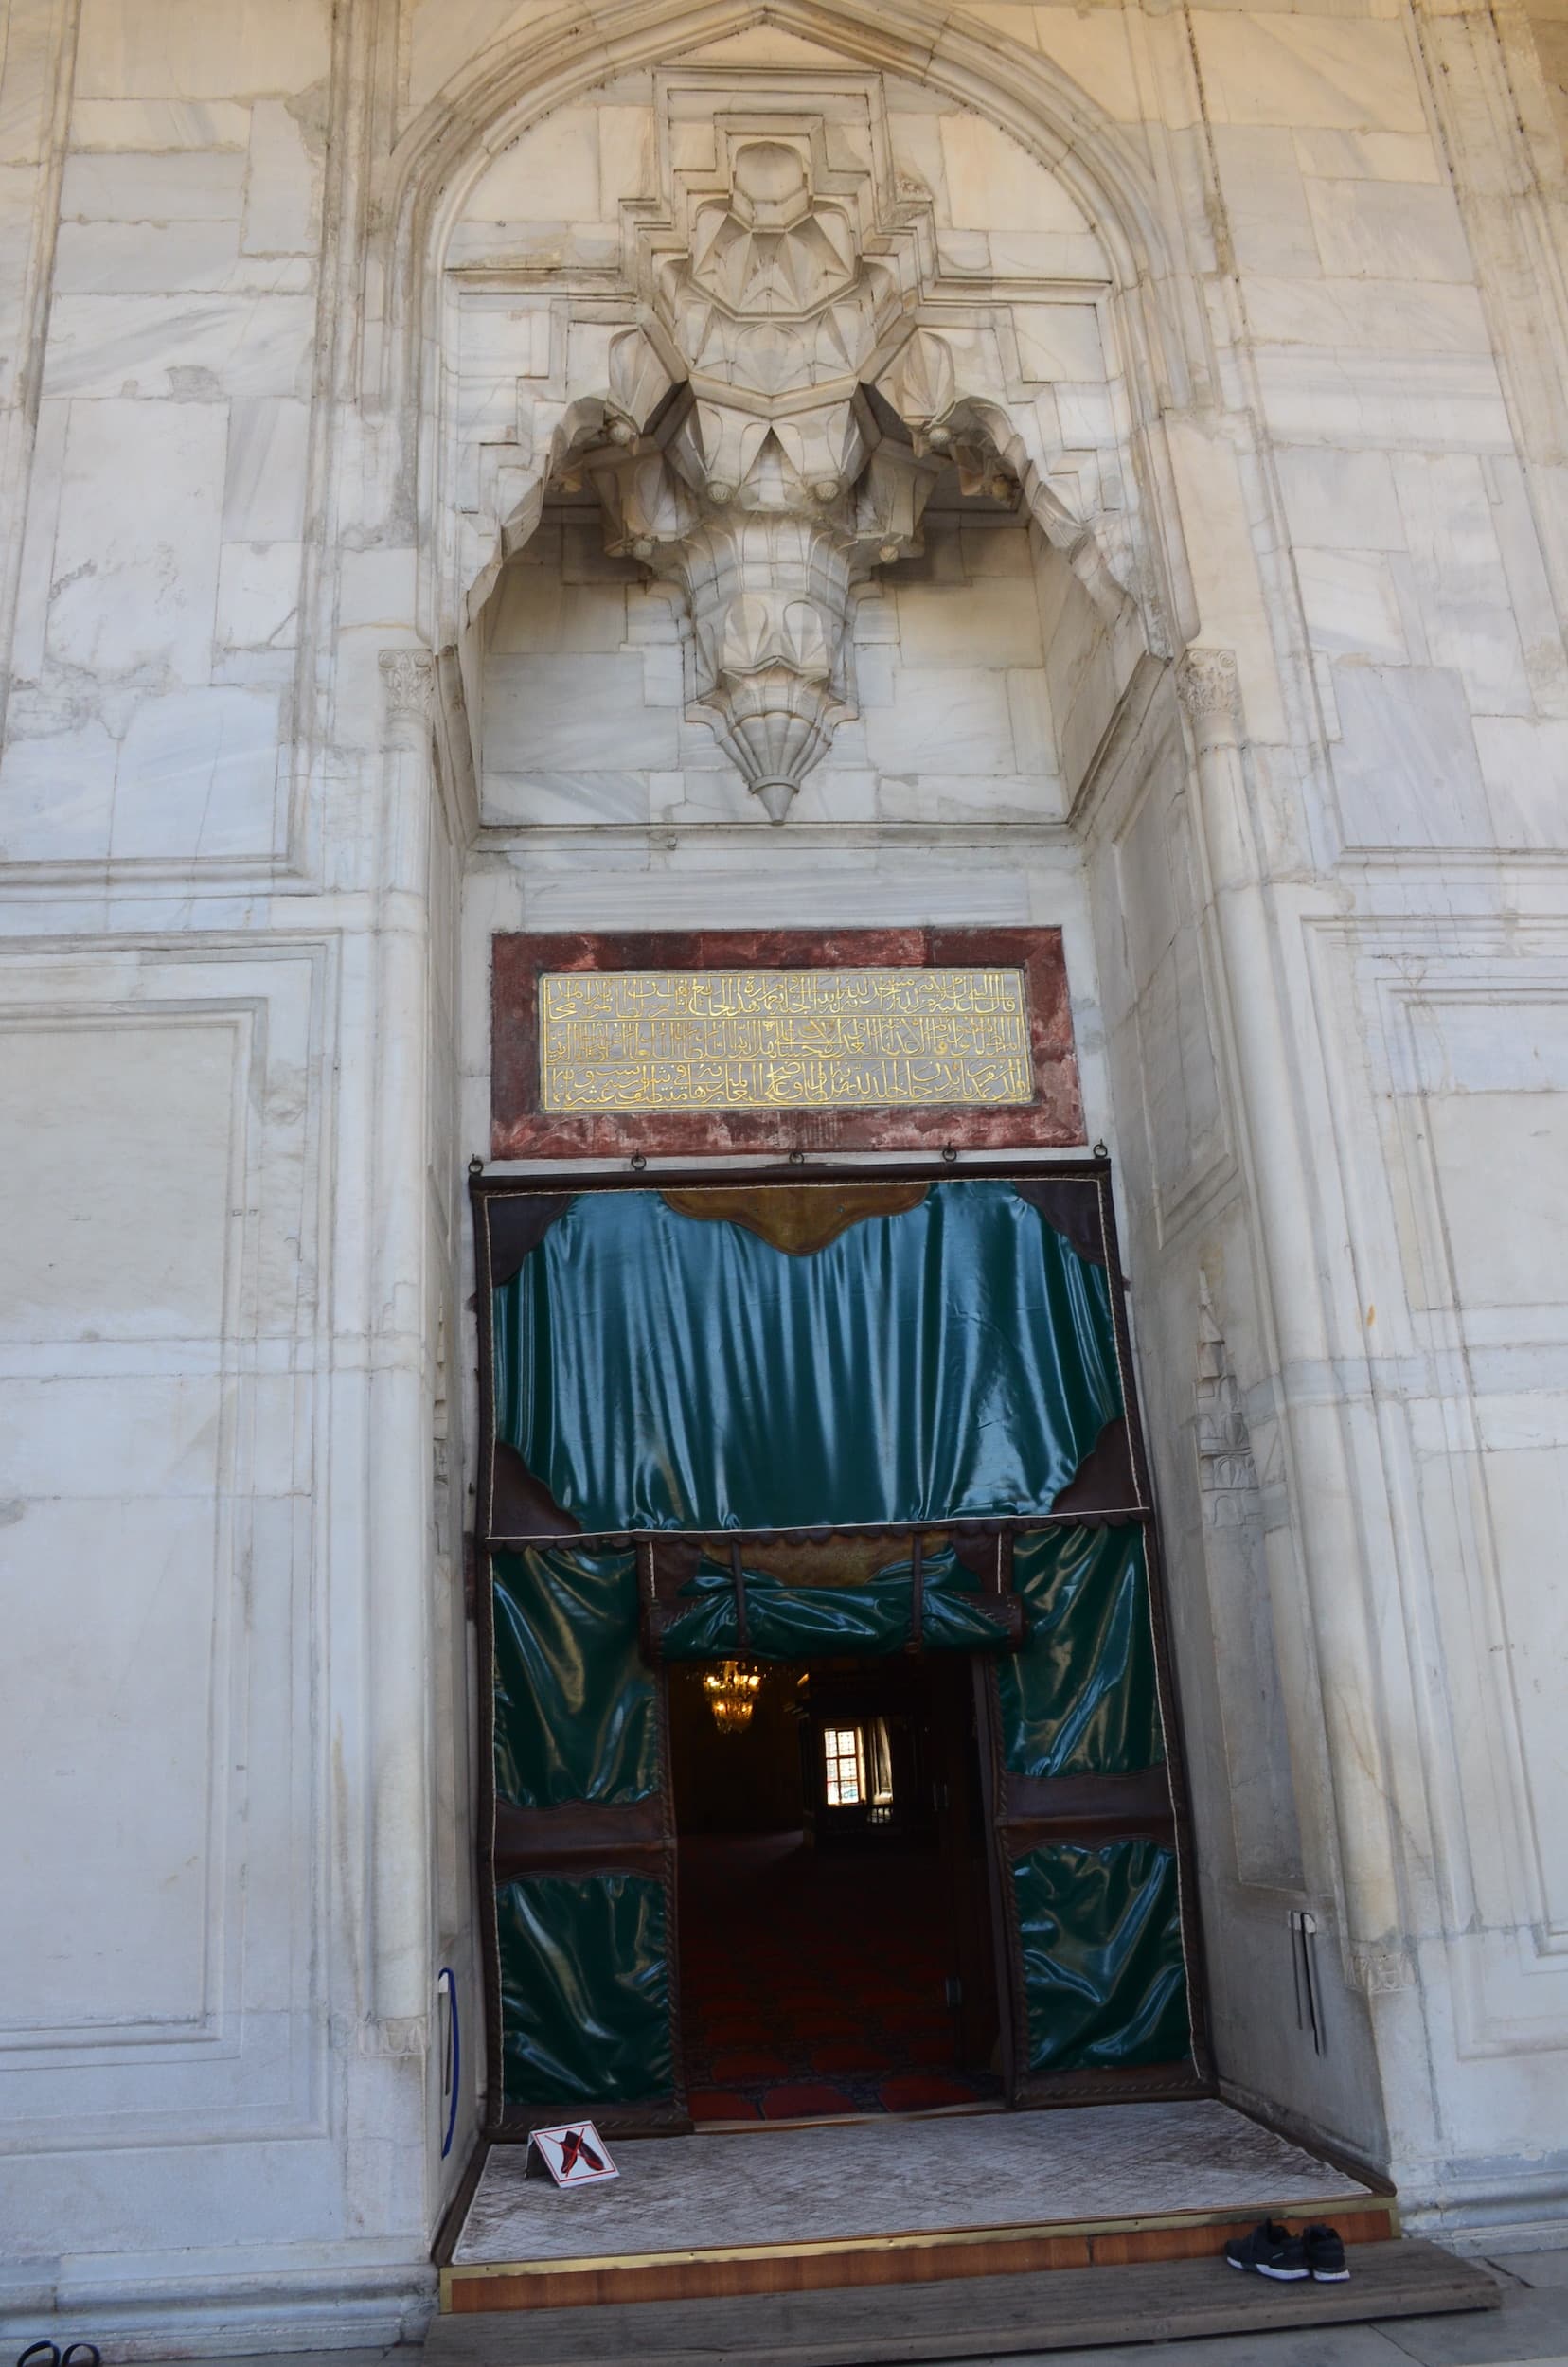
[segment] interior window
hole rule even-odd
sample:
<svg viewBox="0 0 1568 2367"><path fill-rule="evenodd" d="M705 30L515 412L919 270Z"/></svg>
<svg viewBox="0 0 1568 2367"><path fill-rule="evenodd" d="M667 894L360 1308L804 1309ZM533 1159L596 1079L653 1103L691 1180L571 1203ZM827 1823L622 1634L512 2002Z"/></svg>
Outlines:
<svg viewBox="0 0 1568 2367"><path fill-rule="evenodd" d="M864 1746L862 1728L858 1726L828 1727L824 1731L826 1802L829 1806L859 1806L865 1797Z"/></svg>

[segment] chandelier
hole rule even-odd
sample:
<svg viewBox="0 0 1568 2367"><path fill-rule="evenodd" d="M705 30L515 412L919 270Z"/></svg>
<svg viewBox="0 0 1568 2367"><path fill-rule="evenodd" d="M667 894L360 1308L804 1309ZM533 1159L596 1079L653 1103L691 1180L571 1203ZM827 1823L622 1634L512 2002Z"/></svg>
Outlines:
<svg viewBox="0 0 1568 2367"><path fill-rule="evenodd" d="M717 1727L722 1734L737 1734L749 1724L763 1678L761 1668L729 1658L704 1674L703 1685Z"/></svg>

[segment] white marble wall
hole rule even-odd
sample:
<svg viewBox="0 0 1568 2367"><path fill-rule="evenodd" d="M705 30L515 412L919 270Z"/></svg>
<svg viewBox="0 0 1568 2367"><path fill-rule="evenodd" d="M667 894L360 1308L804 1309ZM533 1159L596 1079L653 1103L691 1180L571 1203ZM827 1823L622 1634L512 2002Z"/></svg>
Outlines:
<svg viewBox="0 0 1568 2367"><path fill-rule="evenodd" d="M4 1005L0 1072L10 1130L0 1337L0 1557L21 1709L0 1743L12 1818L0 2069L7 2147L4 2324L168 2349L387 2339L429 2305L428 2241L472 2127L472 2089L446 2164L432 1986L452 1962L475 2029L468 1830L470 1674L460 1599L467 1327L461 1170L486 1135L488 935L505 927L1038 920L1065 928L1090 1128L1116 1150L1172 1571L1222 2067L1237 2090L1393 2166L1411 2216L1473 2240L1563 2227L1568 2018L1558 1542L1568 1479L1568 1305L1561 1304L1568 417L1560 136L1524 20L1450 0L1177 9L900 0L870 26L807 0L687 27L670 0L605 0L571 23L516 0L9 0L0 81ZM580 507L538 511L549 436L602 372L638 204L759 84L833 106L846 171L879 154L919 258L918 294L1005 424L1034 525L937 510L924 558L884 571L857 612L857 712L780 830L767 828L686 708L676 614L598 550ZM1327 2051L1295 2028L1287 1921L1316 1914ZM1221 1486L1209 1442L1218 1341L1247 1467ZM1235 668L1202 672L1179 710L1170 663L1194 643Z"/></svg>
<svg viewBox="0 0 1568 2367"><path fill-rule="evenodd" d="M953 476L925 514L925 555L879 571L857 603L852 661L858 715L843 724L792 807L791 824L1060 823L1065 809L1043 652L1058 560L1039 533L997 504L960 505ZM684 623L672 596L632 561L606 560L597 509L555 508L502 576L485 622L481 817L488 827L750 825L757 805L704 721L688 721L681 643Z"/></svg>

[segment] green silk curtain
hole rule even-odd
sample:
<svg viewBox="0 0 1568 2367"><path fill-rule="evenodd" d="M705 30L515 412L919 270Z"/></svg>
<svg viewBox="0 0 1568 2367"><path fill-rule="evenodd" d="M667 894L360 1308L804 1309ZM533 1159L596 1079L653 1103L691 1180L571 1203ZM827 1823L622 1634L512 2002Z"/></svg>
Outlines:
<svg viewBox="0 0 1568 2367"><path fill-rule="evenodd" d="M1010 1871L1022 1947L1028 2038L1028 2070L1032 2073L1174 2063L1188 2056L1190 2041L1174 1851L1149 1840L1131 1838L1092 1846L1065 1842L1035 1849L1013 1862Z"/></svg>
<svg viewBox="0 0 1568 2367"><path fill-rule="evenodd" d="M661 1656L668 1662L704 1661L739 1653L761 1661L788 1661L837 1654L871 1658L901 1652L912 1640L914 1571L907 1556L859 1585L810 1586L789 1584L767 1573L743 1572L748 1638L742 1647L733 1572L704 1559L681 1593L691 1605L662 1636ZM981 1607L981 1585L949 1546L924 1554L919 1639L923 1649L1002 1651L1007 1641L1005 1631Z"/></svg>
<svg viewBox="0 0 1568 2367"><path fill-rule="evenodd" d="M595 1534L948 1524L961 1519L1042 1517L1124 1405L1107 1280L1005 1182L936 1182L918 1207L866 1219L811 1255L788 1255L736 1223L680 1215L650 1189L579 1194L491 1298L495 1427L585 1535L492 1550L494 1780L498 1800L525 1811L635 1805L663 1789L657 1681L640 1654L637 1559L628 1545L601 1551ZM1021 1529L1012 1539L1013 1588L1025 1606L1026 1638L1016 1653L978 1604L980 1584L946 1544L923 1555L921 1634L925 1647L995 1651L1005 1772L1034 1781L1136 1773L1164 1760L1141 1526ZM507 2106L637 2104L671 2093L670 1947L664 1885L649 1873L528 1874L495 1888L504 2090ZM1189 2049L1175 1854L1158 1840L1066 1840L1006 1858L1020 1943L1030 2073L1173 2062ZM907 1555L860 1584L802 1586L744 1569L748 1653L763 1660L897 1653L910 1638L914 1572ZM732 1570L703 1557L660 1646L668 1661L717 1659L741 1650Z"/></svg>
<svg viewBox="0 0 1568 2367"><path fill-rule="evenodd" d="M579 1194L493 1298L496 1431L584 1533L946 1523L957 1519L1044 1515L1123 1404L1105 1271L1079 1256L1007 1182L936 1182L916 1208L864 1219L809 1256L784 1254L740 1225L678 1214L652 1189Z"/></svg>
<svg viewBox="0 0 1568 2367"><path fill-rule="evenodd" d="M1137 1526L1055 1529L1017 1536L1013 1544L1013 1584L1025 1603L1027 1630L1023 1649L998 1665L1004 1760L1009 1771L1032 1778L1133 1772L1163 1763L1165 1753L1158 1704L1143 1530Z"/></svg>
<svg viewBox="0 0 1568 2367"><path fill-rule="evenodd" d="M497 1946L501 1978L503 2104L539 2103L565 2108L644 2103L669 2095L675 2077L669 2026L670 1967L665 1890L661 1881L614 1872L581 1877L534 1876L497 1885Z"/></svg>
<svg viewBox="0 0 1568 2367"><path fill-rule="evenodd" d="M565 1542L492 1555L494 1772L496 1795L523 1809L591 1801L626 1805L651 1796L661 1786L655 1680L639 1654L637 1575L632 1552L597 1553Z"/></svg>

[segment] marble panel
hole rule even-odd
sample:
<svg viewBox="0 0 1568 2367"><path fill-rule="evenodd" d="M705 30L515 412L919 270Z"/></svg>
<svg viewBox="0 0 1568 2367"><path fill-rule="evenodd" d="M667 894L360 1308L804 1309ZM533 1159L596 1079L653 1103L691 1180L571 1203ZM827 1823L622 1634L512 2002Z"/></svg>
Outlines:
<svg viewBox="0 0 1568 2367"><path fill-rule="evenodd" d="M224 542L286 542L299 538L304 521L310 410L307 402L278 396L242 396L231 401L222 516Z"/></svg>
<svg viewBox="0 0 1568 2367"><path fill-rule="evenodd" d="M1145 110L1131 53L1126 20L1119 8L1085 9L1042 4L1034 9L1036 37L1040 49L1066 72L1113 119L1138 120Z"/></svg>
<svg viewBox="0 0 1568 2367"><path fill-rule="evenodd" d="M601 218L598 111L587 105L565 108L536 125L502 151L472 189L464 209L466 219L494 222L596 222Z"/></svg>
<svg viewBox="0 0 1568 2367"><path fill-rule="evenodd" d="M1035 563L1029 532L1020 529L1011 520L998 523L982 517L958 520L957 541L964 578L993 576L1025 579L1032 578ZM856 617L857 641L864 636L879 606L882 585L873 578L874 597L862 603ZM888 615L896 617L896 609L887 601Z"/></svg>
<svg viewBox="0 0 1568 2367"><path fill-rule="evenodd" d="M1017 583L1007 577L981 577L958 592L942 585L901 584L897 593L899 637L902 664L908 667L1039 667L1042 657L1040 622L1032 596L1021 596ZM1021 535L1018 539L1026 556L1027 544Z"/></svg>
<svg viewBox="0 0 1568 2367"><path fill-rule="evenodd" d="M1303 172L1328 178L1441 184L1445 177L1431 135L1417 133L1310 130L1296 132L1292 141Z"/></svg>
<svg viewBox="0 0 1568 2367"><path fill-rule="evenodd" d="M1504 849L1561 850L1568 848L1568 721L1477 715L1472 726L1496 843Z"/></svg>
<svg viewBox="0 0 1568 2367"><path fill-rule="evenodd" d="M685 805L685 774L652 775L644 771L606 772L598 771L517 772L502 769L491 756L486 762L483 779L484 818L489 826L579 826L591 824L634 825L646 823L650 817L653 779L668 781L674 786L664 793L667 807Z"/></svg>
<svg viewBox="0 0 1568 2367"><path fill-rule="evenodd" d="M1233 252L1242 272L1292 276L1317 276L1322 269L1303 181L1292 151L1274 126L1218 124L1212 135Z"/></svg>
<svg viewBox="0 0 1568 2367"><path fill-rule="evenodd" d="M1500 1590L1504 1649L1525 1778L1517 1797L1524 1827L1519 1837L1540 1884L1538 1895L1558 1954L1568 1932L1568 1857L1559 1844L1568 1816L1568 1734L1560 1714L1560 1673L1568 1648L1568 1589L1541 1581L1541 1574L1559 1566L1562 1536L1568 1531L1568 1449L1559 1446L1531 1450L1491 1450L1485 1458L1485 1479ZM1568 1129L1539 1112L1530 1128L1506 1126L1499 1150L1523 1143L1538 1180L1545 1158L1568 1152ZM1538 1284L1548 1262L1567 1254L1559 1191L1554 1210L1547 1212L1537 1183L1530 1215L1547 1220L1533 1236ZM1497 1232L1496 1197L1498 1168L1493 1167L1487 1222ZM1493 1112L1470 1112L1464 1125L1470 1130Z"/></svg>
<svg viewBox="0 0 1568 2367"><path fill-rule="evenodd" d="M79 98L239 98L257 92L294 93L322 80L330 71L330 0L228 0L217 10L205 0L161 0L151 16L143 0L82 0L75 76Z"/></svg>
<svg viewBox="0 0 1568 2367"><path fill-rule="evenodd" d="M901 105L899 85L890 86L888 134L895 168L915 190L924 192L931 200L937 224L950 227L952 219L947 197L939 115L925 107Z"/></svg>
<svg viewBox="0 0 1568 2367"><path fill-rule="evenodd" d="M1304 186L1323 270L1328 277L1458 281L1473 280L1475 271L1454 200L1448 189L1391 182L1311 179Z"/></svg>
<svg viewBox="0 0 1568 2367"><path fill-rule="evenodd" d="M678 712L673 708L650 708L646 698L645 663L656 651L637 650L623 654L520 654L495 658L486 669L485 740L488 761L503 772L524 774L674 769L678 762Z"/></svg>
<svg viewBox="0 0 1568 2367"><path fill-rule="evenodd" d="M298 542L245 542L222 545L214 636L219 646L232 648L286 648L294 643L297 623L302 546Z"/></svg>
<svg viewBox="0 0 1568 2367"><path fill-rule="evenodd" d="M297 116L280 99L258 99L254 107L244 186L241 250L250 255L295 255L312 253L318 240L319 154L311 148Z"/></svg>
<svg viewBox="0 0 1568 2367"><path fill-rule="evenodd" d="M418 560L411 546L388 543L368 549L348 551L340 559L338 618L340 628L379 630L395 638L405 629L406 620L416 613Z"/></svg>
<svg viewBox="0 0 1568 2367"><path fill-rule="evenodd" d="M1542 526L1568 491L1568 469L1531 469L1528 480L1518 457L1498 455L1486 458L1482 471L1503 568L1523 653L1524 665L1538 709L1544 716L1568 716L1568 646L1545 565Z"/></svg>
<svg viewBox="0 0 1568 2367"><path fill-rule="evenodd" d="M966 113L941 116L939 129L951 220L955 229L1032 231L1088 236L1091 226L1069 193L1018 143L979 116Z"/></svg>
<svg viewBox="0 0 1568 2367"><path fill-rule="evenodd" d="M105 1506L132 1497L192 1500L212 1506L219 1444L220 1388L211 1372L136 1371L137 1358L106 1360L118 1367L111 1374L80 1372L41 1377L33 1367L49 1360L25 1357L15 1360L23 1377L0 1376L0 1402L5 1406L5 1490L19 1500L79 1500ZM211 1366L212 1354L183 1341L179 1361ZM166 1361L149 1353L144 1361L150 1367Z"/></svg>
<svg viewBox="0 0 1568 2367"><path fill-rule="evenodd" d="M1486 846L1491 843L1490 823L1462 679L1455 672L1434 667L1390 667L1343 662L1332 668L1342 736L1332 754L1344 833L1353 845L1398 847Z"/></svg>
<svg viewBox="0 0 1568 2367"><path fill-rule="evenodd" d="M823 782L822 802L834 821L864 818L930 825L1035 823L1059 819L1065 809L1060 782L1050 775L943 774L930 773L864 777L875 787L872 799L841 800L837 777Z"/></svg>
<svg viewBox="0 0 1568 2367"><path fill-rule="evenodd" d="M1029 381L1047 383L1058 380L1096 381L1105 377L1105 366L1097 314L1091 305L1054 304L1050 305L1013 305L1011 313L1024 377Z"/></svg>
<svg viewBox="0 0 1568 2367"><path fill-rule="evenodd" d="M78 98L72 106L68 140L73 151L163 152L181 150L245 150L250 135L250 109L231 99L182 100L178 99Z"/></svg>
<svg viewBox="0 0 1568 2367"><path fill-rule="evenodd" d="M1145 798L1116 855L1130 943L1142 974L1134 1014L1142 1095L1162 1221L1166 1223L1221 1153L1225 1140L1210 1015L1197 938L1194 856L1185 802L1171 802L1152 793Z"/></svg>
<svg viewBox="0 0 1568 2367"><path fill-rule="evenodd" d="M198 2033L211 2007L210 1722L216 1580L211 1499L131 1496L113 1504L33 1503L7 1535L8 1576L30 1604L27 1619L13 1626L7 1660L14 1697L0 1746L10 1841L4 1850L7 1913L0 1920L0 1991L4 2037L108 2037L128 2027L159 2025L166 2039ZM71 1913L61 1913L61 1866L70 1867ZM69 1670L68 1715L61 1716L61 1675Z"/></svg>
<svg viewBox="0 0 1568 2367"><path fill-rule="evenodd" d="M1403 359L1345 346L1325 351L1265 346L1255 347L1256 373L1266 421L1282 443L1360 451L1378 444L1397 450L1505 453L1510 449L1512 430L1495 362L1489 353L1412 353ZM1471 292L1440 290L1441 294L1457 294L1469 304ZM1270 292L1280 291L1287 283L1269 281ZM1297 282L1302 291L1311 294L1314 283Z"/></svg>
<svg viewBox="0 0 1568 2367"><path fill-rule="evenodd" d="M1312 282L1257 276L1249 282L1248 306L1253 333L1262 343L1346 348L1365 356L1490 355L1490 338L1479 293L1472 288L1435 283L1413 286L1398 278L1334 279Z"/></svg>
<svg viewBox="0 0 1568 2367"><path fill-rule="evenodd" d="M277 818L278 727L276 693L264 688L216 686L139 700L126 726L117 766L110 851L115 858L214 860L266 856L274 852Z"/></svg>
<svg viewBox="0 0 1568 2367"><path fill-rule="evenodd" d="M1060 772L1060 762L1046 678L1042 670L1039 667L1008 670L1007 682L1009 713L1016 760L1022 774L1051 778ZM1060 796L1060 783L1053 780L1053 787Z"/></svg>
<svg viewBox="0 0 1568 2367"><path fill-rule="evenodd" d="M50 661L96 675L163 677L188 684L206 681L210 667L226 440L226 412L217 403L163 404L120 400L73 403L65 446L45 648Z"/></svg>
<svg viewBox="0 0 1568 2367"><path fill-rule="evenodd" d="M61 208L62 220L162 222L238 218L241 210L245 172L244 159L229 151L159 153L77 153L68 158L62 183Z"/></svg>
<svg viewBox="0 0 1568 2367"><path fill-rule="evenodd" d="M1302 13L1255 14L1200 9L1193 15L1206 103L1217 122L1423 133L1426 118L1402 28L1396 25Z"/></svg>
<svg viewBox="0 0 1568 2367"><path fill-rule="evenodd" d="M1298 548L1295 554L1296 573L1312 646L1335 656L1358 656L1397 664L1409 656L1395 583L1387 558L1373 552Z"/></svg>
<svg viewBox="0 0 1568 2367"><path fill-rule="evenodd" d="M615 651L627 642L627 586L611 581L582 585L563 583L557 572L544 567L513 567L505 570L487 616L488 650L491 657L547 651ZM662 619L670 615L663 602L658 604Z"/></svg>
<svg viewBox="0 0 1568 2367"><path fill-rule="evenodd" d="M0 758L0 862L14 863L104 860L108 857L117 748L103 723L93 721L71 729L45 731L34 736L17 737L19 698L12 696L11 735Z"/></svg>
<svg viewBox="0 0 1568 2367"><path fill-rule="evenodd" d="M176 222L169 223L63 222L57 244L55 285L60 294L157 294L167 298L186 294L300 294L311 286L311 266L305 258L248 258L240 253L238 219L224 216L210 222Z"/></svg>
<svg viewBox="0 0 1568 2367"><path fill-rule="evenodd" d="M615 222L619 205L629 199L657 195L656 116L651 107L606 105L597 109L599 168L598 216L608 222Z"/></svg>
<svg viewBox="0 0 1568 2367"><path fill-rule="evenodd" d="M1108 390L1102 385L1072 385L1059 381L1054 387L1054 402L1061 441L1070 447L1101 448L1113 445L1116 437L1116 415Z"/></svg>
<svg viewBox="0 0 1568 2367"><path fill-rule="evenodd" d="M938 749L944 754L946 771L954 774L1012 774L1016 768L1005 672L972 667L925 670L900 666L894 669L894 700L891 707L873 709L865 716L867 744L873 765L882 772L900 774L924 773Z"/></svg>
<svg viewBox="0 0 1568 2367"><path fill-rule="evenodd" d="M813 821L837 825L872 823L880 817L880 785L876 774L845 761L820 767L805 778L794 809L802 822ZM755 818L755 803L747 796L748 819Z"/></svg>
<svg viewBox="0 0 1568 2367"><path fill-rule="evenodd" d="M10 1136L6 1164L11 1194L0 1237L0 1338L9 1342L181 1339L218 1330L223 1308L225 1231L214 1217L226 1206L230 1094L235 1055L232 1026L149 1020L143 1026L11 1028L0 1035L0 1101L27 1119ZM114 1193L105 1199L100 1163L87 1153L84 1130L124 1147Z"/></svg>
<svg viewBox="0 0 1568 2367"><path fill-rule="evenodd" d="M300 395L307 390L316 308L310 294L253 294L226 298L96 294L61 295L52 307L44 377L51 396L179 398L187 405L235 396Z"/></svg>
<svg viewBox="0 0 1568 2367"><path fill-rule="evenodd" d="M1398 501L1391 461L1385 453L1310 447L1276 448L1274 458L1292 538L1300 545L1320 544L1344 551L1399 552L1406 548L1404 519Z"/></svg>
<svg viewBox="0 0 1568 2367"><path fill-rule="evenodd" d="M1535 1308L1544 1301L1568 1306L1568 1217L1561 1182L1568 1169L1568 1095L1547 1091L1470 1091L1427 1095L1424 1106L1446 1219L1444 1236L1460 1307ZM1498 1186L1506 1178L1506 1221L1499 1221Z"/></svg>
<svg viewBox="0 0 1568 2367"><path fill-rule="evenodd" d="M409 103L413 108L422 105L452 72L454 60L471 57L509 27L515 29L538 13L537 0L406 0L401 13L408 52Z"/></svg>
<svg viewBox="0 0 1568 2367"><path fill-rule="evenodd" d="M1226 439L1172 423L1170 448L1193 578L1203 620L1202 637L1235 650L1248 727L1256 738L1274 742L1285 737L1280 690L1251 519L1235 450Z"/></svg>
<svg viewBox="0 0 1568 2367"><path fill-rule="evenodd" d="M1475 712L1530 715L1533 701L1480 461L1470 456L1405 454L1394 460L1395 479L1423 617L1429 653L1434 662L1454 667L1462 677Z"/></svg>

